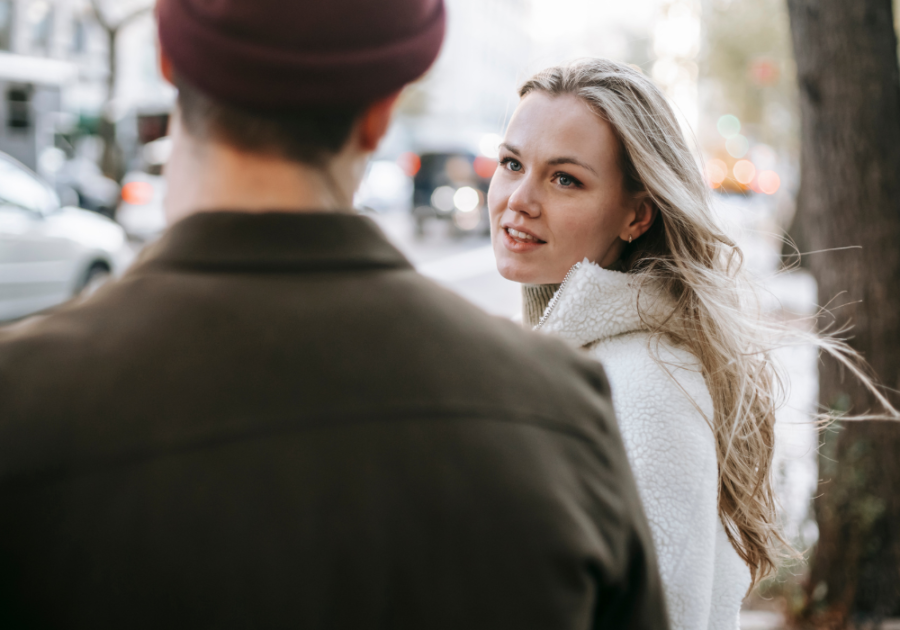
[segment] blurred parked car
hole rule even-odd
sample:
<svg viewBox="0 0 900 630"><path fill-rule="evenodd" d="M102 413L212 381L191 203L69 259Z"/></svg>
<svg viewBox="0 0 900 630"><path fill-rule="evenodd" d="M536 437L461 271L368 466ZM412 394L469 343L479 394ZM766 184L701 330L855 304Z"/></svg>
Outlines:
<svg viewBox="0 0 900 630"><path fill-rule="evenodd" d="M489 227L486 199L491 178L497 166L497 161L487 157L461 152L435 152L420 154L404 154L401 158L406 171L414 176L413 210L417 233L423 235L426 222L430 220L450 221L454 232L459 234L477 232L488 233Z"/></svg>
<svg viewBox="0 0 900 630"><path fill-rule="evenodd" d="M124 232L115 222L96 213L74 207L62 207L55 191L31 171L5 154L0 153L0 322L17 319L59 304L85 291L92 291L110 277L123 271L131 259Z"/></svg>
<svg viewBox="0 0 900 630"><path fill-rule="evenodd" d="M128 172L123 180L120 203L115 216L116 220L125 230L129 236L145 241L152 240L159 236L166 228L163 201L166 191L166 182L161 172L171 153L171 140L167 136L144 145L142 152L142 169Z"/></svg>
<svg viewBox="0 0 900 630"><path fill-rule="evenodd" d="M63 163L61 167L56 173L54 178L57 192L64 200L77 203L78 207L96 212L108 217L112 218L119 200L120 190L119 185L113 180L104 176L95 162L83 157L76 157ZM67 199L67 191L75 194Z"/></svg>

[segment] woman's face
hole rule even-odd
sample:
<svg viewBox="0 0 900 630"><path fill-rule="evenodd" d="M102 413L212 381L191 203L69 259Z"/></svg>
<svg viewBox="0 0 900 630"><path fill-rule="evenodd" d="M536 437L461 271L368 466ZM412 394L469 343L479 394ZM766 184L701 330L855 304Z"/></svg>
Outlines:
<svg viewBox="0 0 900 630"><path fill-rule="evenodd" d="M635 223L636 200L624 190L620 159L620 143L609 123L598 116L581 100L571 95L552 96L541 92L531 92L522 99L510 122L500 154L500 165L492 180L488 196L493 246L499 271L503 277L520 283L537 284L559 283L574 264L586 258L605 268L617 261L630 235L637 238L642 230Z"/></svg>

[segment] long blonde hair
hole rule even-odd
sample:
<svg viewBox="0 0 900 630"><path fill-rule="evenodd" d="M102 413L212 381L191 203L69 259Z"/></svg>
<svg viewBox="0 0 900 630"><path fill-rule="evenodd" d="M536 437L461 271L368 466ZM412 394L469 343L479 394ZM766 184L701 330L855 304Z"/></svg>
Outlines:
<svg viewBox="0 0 900 630"><path fill-rule="evenodd" d="M541 71L521 85L521 98L536 90L551 95L575 95L612 126L621 142L621 164L627 192L648 194L659 214L649 231L626 247L621 260L626 270L638 276L640 286L654 285L669 294L676 306L664 321L644 321L653 331L690 350L700 362L714 406L714 417L707 419L715 436L719 476L718 511L732 544L751 570L754 584L775 570L779 543L786 545L778 527L772 474L775 411L783 399L784 383L770 351L786 339L800 336L838 359L870 388L887 409L893 410L866 374L853 350L834 337L802 332L761 316L758 310L748 307L747 295L753 295L753 280L744 272L741 249L717 226L712 207L712 196L696 160L664 95L646 76L628 66L603 59L586 59Z"/></svg>

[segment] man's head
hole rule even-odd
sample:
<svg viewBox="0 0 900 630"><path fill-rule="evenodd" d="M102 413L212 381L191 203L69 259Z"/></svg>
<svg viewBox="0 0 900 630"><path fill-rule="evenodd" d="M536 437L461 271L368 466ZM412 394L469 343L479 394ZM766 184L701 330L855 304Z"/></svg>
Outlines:
<svg viewBox="0 0 900 630"><path fill-rule="evenodd" d="M437 57L446 27L443 0L293 0L160 0L157 8L163 74L179 88L179 105L173 132L177 152L181 135L200 147L219 146L235 157L286 163L339 176L350 170L358 177L359 162L375 149L386 130L394 101L402 87L422 75Z"/></svg>
<svg viewBox="0 0 900 630"><path fill-rule="evenodd" d="M172 79L178 90L178 106L181 124L186 132L201 142L218 142L243 152L281 158L321 168L345 146L357 121L365 114L371 104L362 103L333 106L306 106L284 111L256 111L227 103L206 95L202 90L190 84L178 74Z"/></svg>

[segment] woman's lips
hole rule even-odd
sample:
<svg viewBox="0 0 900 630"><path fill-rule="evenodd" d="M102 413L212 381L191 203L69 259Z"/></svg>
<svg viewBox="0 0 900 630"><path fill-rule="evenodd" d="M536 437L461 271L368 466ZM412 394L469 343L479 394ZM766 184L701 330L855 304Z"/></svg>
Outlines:
<svg viewBox="0 0 900 630"><path fill-rule="evenodd" d="M507 227L501 228L501 238L505 247L509 250L516 253L522 253L534 250L547 243L529 234Z"/></svg>

